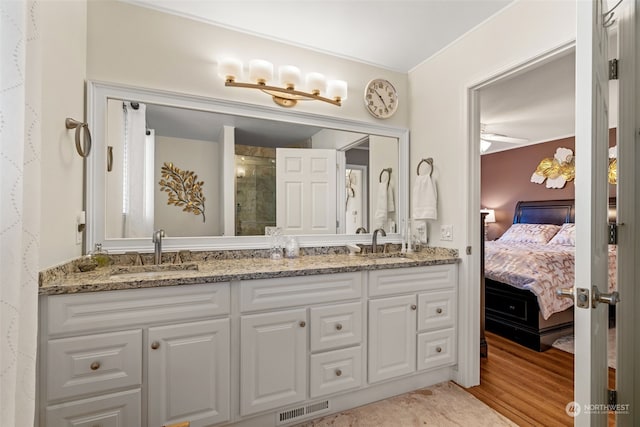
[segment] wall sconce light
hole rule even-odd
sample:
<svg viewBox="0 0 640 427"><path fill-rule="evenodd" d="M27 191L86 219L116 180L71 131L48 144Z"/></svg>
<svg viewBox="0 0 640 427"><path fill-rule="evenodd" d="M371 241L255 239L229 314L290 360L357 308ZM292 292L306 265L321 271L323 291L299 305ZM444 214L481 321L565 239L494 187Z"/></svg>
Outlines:
<svg viewBox="0 0 640 427"><path fill-rule="evenodd" d="M481 213L485 213L487 214L484 219L484 236L485 242L488 238L488 231L489 223L494 223L496 222L495 215L495 210L493 209L481 209L480 211Z"/></svg>
<svg viewBox="0 0 640 427"><path fill-rule="evenodd" d="M258 59L251 60L249 64L249 78L250 82L246 83L235 81L242 75L243 65L241 61L233 58L222 58L218 64L218 75L225 80L225 86L257 89L272 96L273 101L278 105L289 108L295 106L298 101L309 100L317 100L326 102L340 107L342 102L347 99L347 82L340 80L334 80L326 81L322 74L314 72L307 74L305 80L307 92L298 89L302 83L301 71L298 67L287 65L279 66L279 79L282 87L276 86L271 83L274 78L274 67L270 62Z"/></svg>

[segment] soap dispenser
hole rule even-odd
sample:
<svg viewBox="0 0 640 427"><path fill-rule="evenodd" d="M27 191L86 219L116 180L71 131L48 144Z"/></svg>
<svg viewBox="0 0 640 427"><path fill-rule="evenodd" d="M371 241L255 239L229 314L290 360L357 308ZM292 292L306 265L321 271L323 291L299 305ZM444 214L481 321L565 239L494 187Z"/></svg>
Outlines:
<svg viewBox="0 0 640 427"><path fill-rule="evenodd" d="M102 267L106 266L110 264L110 259L107 251L103 249L101 243L95 243L95 250L91 254L91 258L97 262L98 267Z"/></svg>

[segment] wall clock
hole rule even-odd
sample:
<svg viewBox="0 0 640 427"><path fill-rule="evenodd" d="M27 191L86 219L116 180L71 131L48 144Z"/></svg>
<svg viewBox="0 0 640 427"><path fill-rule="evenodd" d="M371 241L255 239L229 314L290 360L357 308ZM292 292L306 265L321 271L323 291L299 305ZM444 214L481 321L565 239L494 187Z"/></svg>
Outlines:
<svg viewBox="0 0 640 427"><path fill-rule="evenodd" d="M385 119L390 117L396 112L398 105L398 95L396 90L392 84L387 80L383 79L372 79L367 85L365 89L364 98L365 105L370 114L379 119Z"/></svg>

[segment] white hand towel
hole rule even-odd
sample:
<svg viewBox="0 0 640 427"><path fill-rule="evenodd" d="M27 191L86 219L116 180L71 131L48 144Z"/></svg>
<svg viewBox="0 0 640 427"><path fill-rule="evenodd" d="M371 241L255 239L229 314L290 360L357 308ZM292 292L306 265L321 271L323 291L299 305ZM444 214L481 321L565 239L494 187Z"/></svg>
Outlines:
<svg viewBox="0 0 640 427"><path fill-rule="evenodd" d="M383 228L386 224L388 216L388 191L386 182L381 182L378 189L377 194L376 206L374 216L374 229Z"/></svg>
<svg viewBox="0 0 640 427"><path fill-rule="evenodd" d="M387 187L387 212L391 213L396 211L395 210L395 204L393 188L390 184Z"/></svg>
<svg viewBox="0 0 640 427"><path fill-rule="evenodd" d="M412 217L415 219L437 219L437 192L434 183L429 175L420 175L416 177L413 190L413 213Z"/></svg>

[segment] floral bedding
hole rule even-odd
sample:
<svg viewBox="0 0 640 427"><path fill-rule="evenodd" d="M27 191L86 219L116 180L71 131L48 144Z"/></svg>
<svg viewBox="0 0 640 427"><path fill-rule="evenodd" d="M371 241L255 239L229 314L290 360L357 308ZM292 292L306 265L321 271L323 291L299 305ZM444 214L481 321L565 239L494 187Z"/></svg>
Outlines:
<svg viewBox="0 0 640 427"><path fill-rule="evenodd" d="M546 320L553 314L569 308L573 303L570 299L557 297L555 291L560 288L568 288L574 286L574 273L575 267L574 256L575 250L574 246L546 244L503 242L499 241L486 241L485 246L485 277L492 280L508 284L517 288L530 290L537 296L539 307L542 315ZM609 292L616 289L616 262L617 254L615 245L609 245Z"/></svg>

